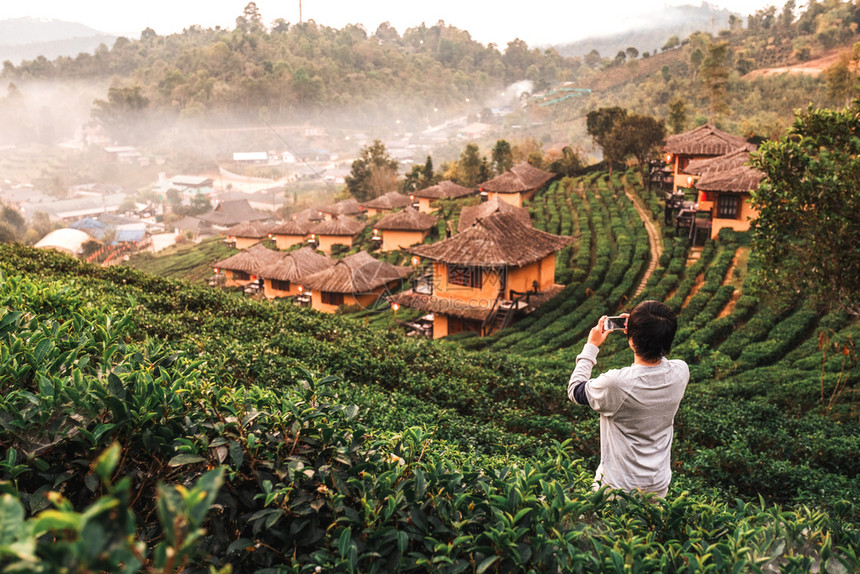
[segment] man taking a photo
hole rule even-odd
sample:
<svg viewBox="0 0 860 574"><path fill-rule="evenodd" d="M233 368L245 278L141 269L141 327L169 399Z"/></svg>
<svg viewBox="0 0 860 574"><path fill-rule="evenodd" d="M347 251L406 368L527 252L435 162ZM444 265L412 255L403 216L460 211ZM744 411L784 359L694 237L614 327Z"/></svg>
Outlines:
<svg viewBox="0 0 860 574"><path fill-rule="evenodd" d="M568 384L568 396L572 401L589 406L600 414L600 432L601 458L595 478L595 487L605 486L630 492L639 491L665 497L671 480L670 454L673 437L673 421L689 379L689 369L684 361L666 359L677 329L677 318L670 308L658 301L646 301L639 304L627 317L625 332L634 355L632 366L608 371L595 378L590 378L601 345L609 334L605 315L590 332L587 343L576 359L576 365Z"/></svg>

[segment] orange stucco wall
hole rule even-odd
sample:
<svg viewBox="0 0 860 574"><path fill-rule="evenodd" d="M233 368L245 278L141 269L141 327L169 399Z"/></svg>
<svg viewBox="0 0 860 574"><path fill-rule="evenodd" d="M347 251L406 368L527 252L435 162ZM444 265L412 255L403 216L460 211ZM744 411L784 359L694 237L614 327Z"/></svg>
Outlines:
<svg viewBox="0 0 860 574"><path fill-rule="evenodd" d="M711 238L716 238L720 230L727 227L739 231L745 231L749 230L751 220L756 219L759 213L750 204L748 195L743 195L742 198L740 216L736 219L725 219L714 217L711 232ZM716 207L717 203L715 202L708 202L712 207L712 214L717 215Z"/></svg>
<svg viewBox="0 0 860 574"><path fill-rule="evenodd" d="M373 293L356 295L348 294L344 294L344 301L343 305L353 305L357 304L367 308L375 302L383 291L381 287ZM326 313L334 313L341 306L337 305L322 304L321 299L321 293L315 290L310 293L312 304L312 308L318 311Z"/></svg>
<svg viewBox="0 0 860 574"><path fill-rule="evenodd" d="M513 268L509 269L508 274L506 297L509 297L510 291L512 290L524 292L534 288L533 282L537 280L539 290L544 290L550 287L554 284L555 267L555 254L553 253L539 261L519 268Z"/></svg>
<svg viewBox="0 0 860 574"><path fill-rule="evenodd" d="M433 267L433 294L438 297L459 299L469 301L487 301L491 302L496 299L500 289L499 271L482 269L482 285L480 289L448 284L448 272L446 263L434 262Z"/></svg>
<svg viewBox="0 0 860 574"><path fill-rule="evenodd" d="M261 238L254 238L238 237L232 238L228 238L235 242L235 249L246 249L261 242Z"/></svg>
<svg viewBox="0 0 860 574"><path fill-rule="evenodd" d="M366 212L368 217L375 216L373 215L386 214L390 213L394 210L390 209L382 209L366 208Z"/></svg>
<svg viewBox="0 0 860 574"><path fill-rule="evenodd" d="M436 210L430 206L432 199L428 198L418 198L419 208L418 206L418 211L424 213L431 213Z"/></svg>
<svg viewBox="0 0 860 574"><path fill-rule="evenodd" d="M448 317L439 313L434 313L433 330L433 338L436 339L444 337L448 335Z"/></svg>
<svg viewBox="0 0 860 574"><path fill-rule="evenodd" d="M382 240L381 251L388 251L397 250L401 247L408 247L417 244L422 243L429 234L429 230L425 232L419 231L381 230Z"/></svg>
<svg viewBox="0 0 860 574"><path fill-rule="evenodd" d="M298 235L274 235L273 238L275 239L276 245L279 250L284 250L298 244L303 244L306 240L306 236Z"/></svg>
<svg viewBox="0 0 860 574"><path fill-rule="evenodd" d="M264 279L264 294L267 299L272 299L282 297L291 297L298 296L300 293L298 289L299 283L291 282L289 290L285 291L276 289L273 287L271 279Z"/></svg>
<svg viewBox="0 0 860 574"><path fill-rule="evenodd" d="M251 279L246 279L236 280L234 277L234 272L230 270L224 270L225 278L225 287L233 287L242 286L246 285L251 282Z"/></svg>
<svg viewBox="0 0 860 574"><path fill-rule="evenodd" d="M317 235L317 240L319 241L318 250L329 254L333 245L338 244L346 245L351 247L355 237L343 236L333 236Z"/></svg>
<svg viewBox="0 0 860 574"><path fill-rule="evenodd" d="M684 173L684 170L690 161L709 158L714 156L675 155L672 160L673 184L673 192L676 192L678 188L688 188L694 185L699 176Z"/></svg>

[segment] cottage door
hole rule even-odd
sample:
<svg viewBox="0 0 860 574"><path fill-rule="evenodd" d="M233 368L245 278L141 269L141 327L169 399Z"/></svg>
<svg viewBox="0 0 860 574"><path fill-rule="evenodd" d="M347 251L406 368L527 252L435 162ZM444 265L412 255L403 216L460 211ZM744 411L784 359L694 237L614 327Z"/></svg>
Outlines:
<svg viewBox="0 0 860 574"><path fill-rule="evenodd" d="M507 268L501 268L499 272L499 283L500 289L499 294L504 300L505 294L507 290Z"/></svg>

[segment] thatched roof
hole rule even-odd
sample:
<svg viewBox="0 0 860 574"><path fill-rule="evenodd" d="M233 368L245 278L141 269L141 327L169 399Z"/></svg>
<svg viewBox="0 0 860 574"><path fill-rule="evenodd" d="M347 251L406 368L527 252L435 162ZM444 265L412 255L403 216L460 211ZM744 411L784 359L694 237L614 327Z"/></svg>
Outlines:
<svg viewBox="0 0 860 574"><path fill-rule="evenodd" d="M267 237L273 227L273 223L260 221L254 221L237 224L221 232L222 235L233 237L263 239Z"/></svg>
<svg viewBox="0 0 860 574"><path fill-rule="evenodd" d="M386 297L388 300L399 305L426 312L483 321L488 317L492 310L489 306L475 305L471 301L452 298L444 298L428 294L416 293L412 289ZM564 285L554 284L544 290L529 297L530 308L538 308L557 295L564 289Z"/></svg>
<svg viewBox="0 0 860 574"><path fill-rule="evenodd" d="M727 154L738 149L755 149L754 145L747 142L744 138L721 131L711 124L705 124L688 132L668 136L664 151L674 154L719 156Z"/></svg>
<svg viewBox="0 0 860 574"><path fill-rule="evenodd" d="M691 160L683 172L696 175L702 175L707 172L732 170L742 166L748 162L750 158L750 152L746 149L740 148L727 154L720 156Z"/></svg>
<svg viewBox="0 0 860 574"><path fill-rule="evenodd" d="M353 215L361 213L361 207L358 201L354 198L349 198L344 200L317 208L318 211L333 216L342 215Z"/></svg>
<svg viewBox="0 0 860 574"><path fill-rule="evenodd" d="M736 193L749 192L757 189L765 175L764 173L754 168L747 166L741 166L732 170L722 171L708 172L701 177L695 184L696 188L703 191L736 192Z"/></svg>
<svg viewBox="0 0 860 574"><path fill-rule="evenodd" d="M497 193L518 193L530 191L541 187L551 180L557 175L534 167L525 162L516 165L504 173L492 179L480 184L480 190Z"/></svg>
<svg viewBox="0 0 860 574"><path fill-rule="evenodd" d="M531 221L529 212L527 208L518 207L508 203L496 197L475 206L467 206L462 208L458 225L458 232L461 232L474 224L477 219L483 219L497 213L511 214L525 224L531 225Z"/></svg>
<svg viewBox="0 0 860 574"><path fill-rule="evenodd" d="M700 176L695 184L696 188L703 191L739 192L749 192L758 188L761 181L764 177L764 173L747 165L751 154L745 149L739 149L726 155L701 160L691 161L686 171Z"/></svg>
<svg viewBox="0 0 860 574"><path fill-rule="evenodd" d="M271 264L280 260L283 254L265 247L261 244L256 244L246 250L211 265L214 268L218 268L233 271L240 271L255 275L259 275L261 271Z"/></svg>
<svg viewBox="0 0 860 574"><path fill-rule="evenodd" d="M470 227L450 238L430 245L415 246L406 250L422 257L450 264L489 267L500 267L507 266L520 267L536 261L574 242L572 237L555 235L541 231L524 223L512 214L498 213L483 219L479 219Z"/></svg>
<svg viewBox="0 0 860 574"><path fill-rule="evenodd" d="M387 210L398 208L402 208L411 205L412 201L406 196L400 193L392 191L369 201L359 204L366 209Z"/></svg>
<svg viewBox="0 0 860 574"><path fill-rule="evenodd" d="M335 261L317 252L309 247L303 247L297 250L286 253L281 253L281 259L272 262L257 273L261 278L297 282L309 276L329 268L334 265Z"/></svg>
<svg viewBox="0 0 860 574"><path fill-rule="evenodd" d="M459 185L450 180L446 180L427 188L416 191L412 194L416 197L434 199L454 199L471 195L478 191L474 188L470 188Z"/></svg>
<svg viewBox="0 0 860 574"><path fill-rule="evenodd" d="M292 218L293 220L305 223L309 222L313 223L324 220L324 214L316 208L308 208L293 214Z"/></svg>
<svg viewBox="0 0 860 574"><path fill-rule="evenodd" d="M276 214L260 212L252 208L250 204L245 198L241 200L225 201L220 203L210 212L199 215L198 218L220 227L231 227L243 222L260 221L272 220L277 218Z"/></svg>
<svg viewBox="0 0 860 574"><path fill-rule="evenodd" d="M376 225L379 230L419 231L426 231L432 228L436 223L439 218L428 214L422 213L408 205L406 208L395 213L391 213L382 218Z"/></svg>
<svg viewBox="0 0 860 574"><path fill-rule="evenodd" d="M369 293L393 281L403 279L411 273L411 268L391 265L376 259L366 252L362 251L344 258L328 269L309 276L303 280L303 285L308 288L319 291L356 294Z"/></svg>
<svg viewBox="0 0 860 574"><path fill-rule="evenodd" d="M314 234L318 235L335 236L356 236L366 225L366 223L361 222L344 215L340 215L330 220L321 222L313 226L309 231Z"/></svg>
<svg viewBox="0 0 860 574"><path fill-rule="evenodd" d="M469 301L450 298L442 298L432 295L417 293L409 290L386 297L392 302L404 307L415 309L424 312L435 313L467 319L483 321L488 317L492 310L489 306L481 306Z"/></svg>
<svg viewBox="0 0 860 574"><path fill-rule="evenodd" d="M306 220L302 221L296 220L290 220L274 228L269 232L273 235L282 235L303 236L307 234L313 225L314 224Z"/></svg>

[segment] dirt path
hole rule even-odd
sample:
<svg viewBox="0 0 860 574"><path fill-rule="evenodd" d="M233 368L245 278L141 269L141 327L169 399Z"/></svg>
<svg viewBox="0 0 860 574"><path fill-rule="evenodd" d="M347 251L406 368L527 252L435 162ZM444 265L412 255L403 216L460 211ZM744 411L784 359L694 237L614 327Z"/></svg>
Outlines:
<svg viewBox="0 0 860 574"><path fill-rule="evenodd" d="M625 188L625 194L633 203L646 229L649 239L651 258L648 266L639 285L634 293L633 298L637 297L644 289L648 281L656 268L663 251L663 248L659 229L651 219L650 214L642 203L641 199L635 196Z"/></svg>

